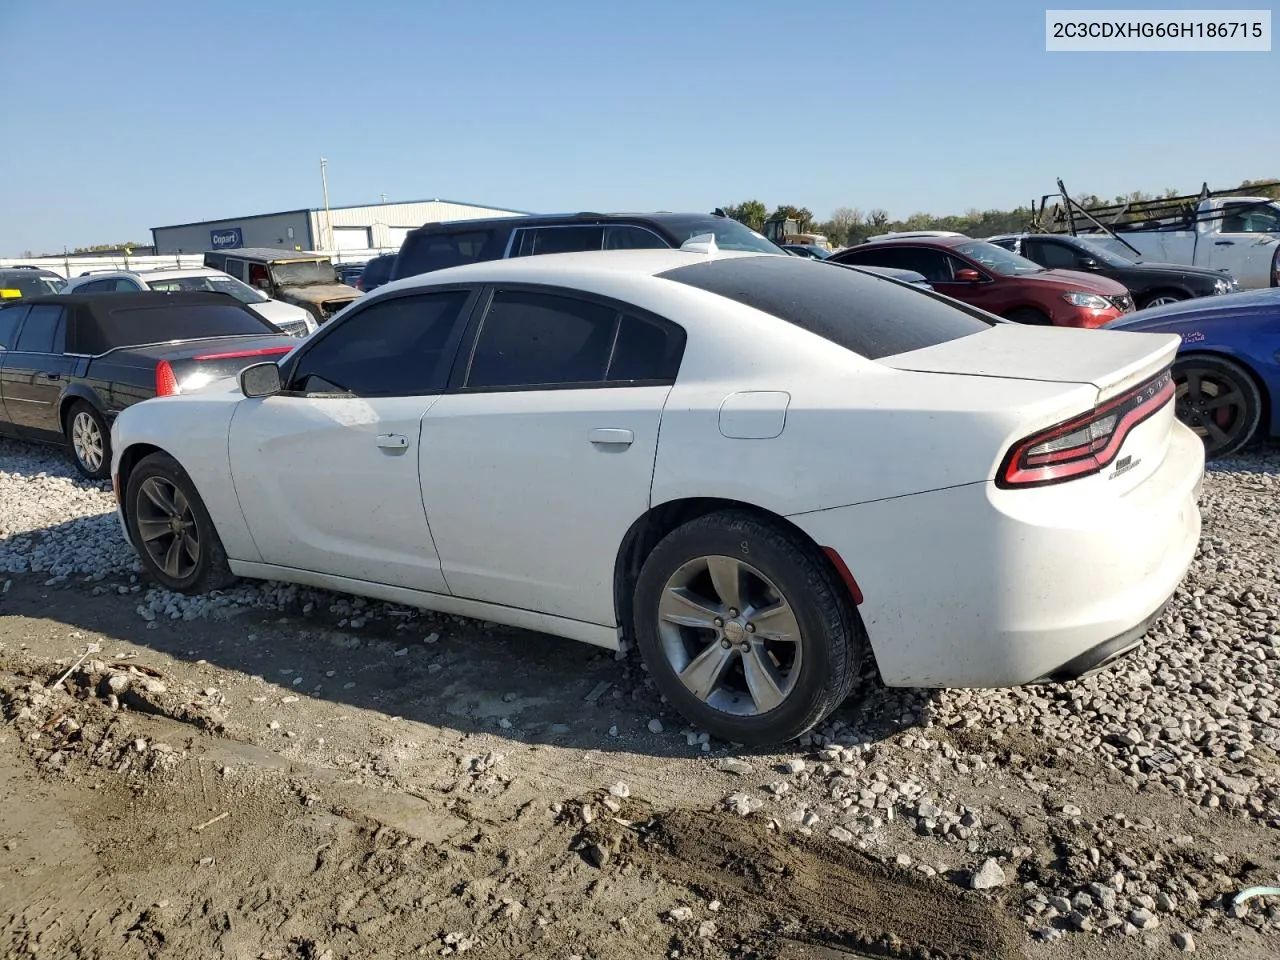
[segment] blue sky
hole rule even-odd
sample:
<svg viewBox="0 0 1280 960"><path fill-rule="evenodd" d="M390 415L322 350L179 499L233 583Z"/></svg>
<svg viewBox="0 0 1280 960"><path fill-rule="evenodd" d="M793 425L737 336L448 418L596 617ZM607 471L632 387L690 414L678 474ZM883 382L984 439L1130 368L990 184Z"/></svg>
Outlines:
<svg viewBox="0 0 1280 960"><path fill-rule="evenodd" d="M328 158L330 197L334 205L439 197L528 210L710 208L751 198L806 206L825 218L836 205L887 209L892 216L1016 205L1051 190L1058 175L1075 191L1102 193L1233 184L1243 178L1280 177L1280 125L1274 120L1280 53L1052 54L1044 51L1045 6L1099 8L1106 3L916 0L781 3L776 0L465 2L434 0L176 3L172 0L93 4L63 0L0 0L0 84L8 123L0 156L0 255L149 237L154 225L321 205L318 159ZM1159 8L1238 8L1248 4L1163 1Z"/></svg>

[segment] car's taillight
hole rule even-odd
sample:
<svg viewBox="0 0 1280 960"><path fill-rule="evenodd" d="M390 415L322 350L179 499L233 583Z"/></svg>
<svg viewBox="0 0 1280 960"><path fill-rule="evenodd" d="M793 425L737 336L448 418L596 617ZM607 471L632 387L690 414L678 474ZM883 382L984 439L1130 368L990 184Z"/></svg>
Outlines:
<svg viewBox="0 0 1280 960"><path fill-rule="evenodd" d="M249 358L285 354L294 348L290 346L276 346L265 348L246 350L240 350L206 354L198 355L191 358L196 361L204 361Z"/></svg>
<svg viewBox="0 0 1280 960"><path fill-rule="evenodd" d="M1166 370L1135 388L1102 404L1089 413L1071 419L1022 439L1009 450L997 474L996 483L1003 488L1020 488L1040 486L1066 481L1099 472L1114 460L1129 433L1172 400L1176 392L1170 370Z"/></svg>
<svg viewBox="0 0 1280 960"><path fill-rule="evenodd" d="M177 378L168 360L160 360L156 367L155 374L155 388L156 396L165 396L174 395L179 392Z"/></svg>

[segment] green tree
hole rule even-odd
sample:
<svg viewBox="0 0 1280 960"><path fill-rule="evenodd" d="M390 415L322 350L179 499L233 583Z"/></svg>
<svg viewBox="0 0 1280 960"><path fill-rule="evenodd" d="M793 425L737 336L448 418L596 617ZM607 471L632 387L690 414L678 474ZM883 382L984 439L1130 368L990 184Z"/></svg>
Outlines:
<svg viewBox="0 0 1280 960"><path fill-rule="evenodd" d="M740 222L758 232L762 230L764 222L767 216L767 206L760 200L749 200L738 204L727 206L722 208L731 218Z"/></svg>

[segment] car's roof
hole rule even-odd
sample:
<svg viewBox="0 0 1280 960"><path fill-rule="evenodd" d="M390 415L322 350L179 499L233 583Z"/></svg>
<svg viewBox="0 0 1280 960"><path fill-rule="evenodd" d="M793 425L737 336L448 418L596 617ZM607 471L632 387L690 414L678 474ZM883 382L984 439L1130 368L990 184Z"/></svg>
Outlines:
<svg viewBox="0 0 1280 960"><path fill-rule="evenodd" d="M910 245L915 246L930 246L953 247L968 243L977 242L975 238L965 235L942 235L922 233L898 236L894 235L886 235L878 239L870 239L861 244L845 249L842 253L852 250L873 249L890 246Z"/></svg>
<svg viewBox="0 0 1280 960"><path fill-rule="evenodd" d="M21 303L27 305L49 304L87 308L93 313L105 313L117 310L155 306L166 304L184 306L242 304L225 294L206 292L171 292L147 291L134 293L117 293L106 297L100 294L82 293L49 294L21 299Z"/></svg>
<svg viewBox="0 0 1280 960"><path fill-rule="evenodd" d="M716 259L720 260L753 257L778 257L776 254L733 251L720 251L713 255L676 249L664 248L634 250L577 252L481 261L403 278L379 288L377 292L408 289L416 287L468 282L519 282L554 283L558 280L565 281L570 277L631 275L636 276L653 276L675 268Z"/></svg>
<svg viewBox="0 0 1280 960"><path fill-rule="evenodd" d="M587 212L525 215L433 222L425 223L410 233L428 233L443 229L460 229L468 227L483 228L507 224L523 226L554 225L619 221L644 221L659 223L675 220L686 221L690 219L724 220L729 218L713 213L659 211L655 212Z"/></svg>
<svg viewBox="0 0 1280 960"><path fill-rule="evenodd" d="M34 267L17 266L15 267L0 267L0 274L8 274L24 276L51 276L63 279L60 275L53 271L44 268Z"/></svg>
<svg viewBox="0 0 1280 960"><path fill-rule="evenodd" d="M226 249L207 251L205 255L213 254L244 259L260 259L274 261L305 260L330 259L326 254L317 252L297 251L273 248L231 248Z"/></svg>

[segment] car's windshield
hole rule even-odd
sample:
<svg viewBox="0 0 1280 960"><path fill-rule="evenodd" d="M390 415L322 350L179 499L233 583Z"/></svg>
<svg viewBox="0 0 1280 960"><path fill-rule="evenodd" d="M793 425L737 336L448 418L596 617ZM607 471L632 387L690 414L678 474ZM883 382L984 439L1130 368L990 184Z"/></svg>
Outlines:
<svg viewBox="0 0 1280 960"><path fill-rule="evenodd" d="M1030 260L994 244L984 241L970 241L953 247L957 252L979 263L992 272L1004 276L1015 276L1043 272L1044 268L1038 264Z"/></svg>
<svg viewBox="0 0 1280 960"><path fill-rule="evenodd" d="M329 260L316 260L314 261L293 261L272 263L270 267L273 279L278 285L298 285L331 284L339 282L333 265Z"/></svg>
<svg viewBox="0 0 1280 960"><path fill-rule="evenodd" d="M1092 257L1105 266L1115 268L1131 267L1136 265L1135 262L1110 251L1100 244L1087 238L1077 237L1074 242L1083 252Z"/></svg>
<svg viewBox="0 0 1280 960"><path fill-rule="evenodd" d="M25 298L60 293L68 282L57 275L41 273L34 271L5 271L0 276L0 288L19 290Z"/></svg>
<svg viewBox="0 0 1280 960"><path fill-rule="evenodd" d="M708 233L714 233L717 247L724 250L779 254L786 255L785 251L762 235L739 222L731 219L709 215L705 216L671 217L663 218L661 223L673 233L679 245L693 237Z"/></svg>
<svg viewBox="0 0 1280 960"><path fill-rule="evenodd" d="M199 275L147 281L151 290L166 292L187 291L226 293L246 304L267 302L269 298L253 288L230 276Z"/></svg>

